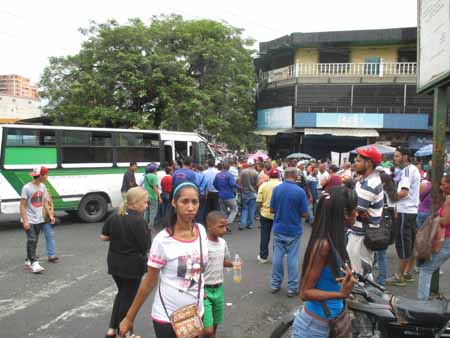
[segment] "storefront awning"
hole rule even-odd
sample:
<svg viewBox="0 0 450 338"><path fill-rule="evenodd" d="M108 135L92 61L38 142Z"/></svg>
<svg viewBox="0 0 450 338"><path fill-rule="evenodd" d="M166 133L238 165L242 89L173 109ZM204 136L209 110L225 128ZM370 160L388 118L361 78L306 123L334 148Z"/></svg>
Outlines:
<svg viewBox="0 0 450 338"><path fill-rule="evenodd" d="M254 134L264 136L273 136L278 134L279 133L285 132L291 129L268 129L266 130L257 130L253 132Z"/></svg>
<svg viewBox="0 0 450 338"><path fill-rule="evenodd" d="M336 136L359 137L379 137L378 131L373 129L344 129L338 128L340 129L320 128L305 128L304 131L305 136L310 135L329 135Z"/></svg>

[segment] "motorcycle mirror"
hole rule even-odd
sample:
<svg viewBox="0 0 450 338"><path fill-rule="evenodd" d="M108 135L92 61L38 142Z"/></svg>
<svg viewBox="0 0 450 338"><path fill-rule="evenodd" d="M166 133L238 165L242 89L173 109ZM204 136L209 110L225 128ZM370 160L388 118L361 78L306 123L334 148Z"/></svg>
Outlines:
<svg viewBox="0 0 450 338"><path fill-rule="evenodd" d="M362 268L363 270L363 274L366 275L371 274L372 270L372 266L371 265L366 259L362 258L361 259Z"/></svg>

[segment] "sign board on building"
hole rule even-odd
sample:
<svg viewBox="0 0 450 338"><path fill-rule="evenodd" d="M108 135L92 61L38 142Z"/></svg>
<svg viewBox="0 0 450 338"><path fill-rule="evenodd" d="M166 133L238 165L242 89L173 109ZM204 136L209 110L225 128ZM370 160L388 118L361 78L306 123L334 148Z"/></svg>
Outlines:
<svg viewBox="0 0 450 338"><path fill-rule="evenodd" d="M373 113L374 114L356 113L328 113L324 114L317 114L316 121L316 127L324 127L347 128L383 128L383 114L379 114Z"/></svg>
<svg viewBox="0 0 450 338"><path fill-rule="evenodd" d="M282 107L263 109L257 109L257 130L269 129L273 129L292 128L292 106L286 106Z"/></svg>
<svg viewBox="0 0 450 338"><path fill-rule="evenodd" d="M295 112L294 128L336 128L385 129L398 129L421 130L428 130L429 114L406 114L384 113L353 113L349 112L345 113L319 112Z"/></svg>
<svg viewBox="0 0 450 338"><path fill-rule="evenodd" d="M429 90L435 85L444 83L450 80L450 0L418 0L418 61L417 92L423 92Z"/></svg>

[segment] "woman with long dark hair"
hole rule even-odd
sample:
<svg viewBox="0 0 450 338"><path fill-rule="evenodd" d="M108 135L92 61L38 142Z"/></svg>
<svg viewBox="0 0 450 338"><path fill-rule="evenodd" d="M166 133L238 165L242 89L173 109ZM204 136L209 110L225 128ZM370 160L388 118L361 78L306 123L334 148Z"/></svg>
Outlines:
<svg viewBox="0 0 450 338"><path fill-rule="evenodd" d="M304 302L303 308L295 318L293 336L295 338L302 338L329 337L329 320L340 315L344 308L344 300L351 292L356 281L353 277L345 244L345 222L354 222L356 214L357 198L355 191L345 187L335 187L323 195L319 201L315 219L313 224L311 237L307 247L304 260L300 285L300 297ZM326 307L329 314L324 313Z"/></svg>
<svg viewBox="0 0 450 338"><path fill-rule="evenodd" d="M120 336L124 338L127 333L133 330L133 322L139 310L151 292L157 287L153 303L151 315L155 332L157 338L177 338L170 322L170 317L173 312L193 303L197 304L199 315L203 315L203 269L207 262L208 256L206 231L202 225L193 223L199 208L200 199L198 187L189 181L180 184L174 189L172 203L173 208L168 227L157 234L153 240L148 259L148 272L142 281L136 296L127 314L120 324Z"/></svg>

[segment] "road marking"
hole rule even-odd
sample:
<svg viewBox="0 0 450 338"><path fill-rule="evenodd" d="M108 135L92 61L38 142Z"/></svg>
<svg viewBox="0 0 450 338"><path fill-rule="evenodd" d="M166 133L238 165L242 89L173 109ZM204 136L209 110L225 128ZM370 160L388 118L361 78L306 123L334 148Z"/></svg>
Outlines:
<svg viewBox="0 0 450 338"><path fill-rule="evenodd" d="M48 323L39 327L36 331L28 334L28 336L33 336L52 327L56 329L63 328L65 322L77 318L95 318L101 315L106 311L110 311L110 309L117 291L116 286L113 285L102 290L95 295L88 299L86 303L78 307L66 311ZM42 335L44 336L38 335L37 337L47 338L48 334Z"/></svg>
<svg viewBox="0 0 450 338"><path fill-rule="evenodd" d="M0 300L0 321L4 318L12 315L21 310L25 309L34 304L44 299L50 298L51 296L56 294L65 289L72 286L78 282L98 272L100 270L95 270L87 274L80 276L69 282L62 280L55 280L47 283L41 291L37 292L26 291L21 297L10 302L7 300Z"/></svg>

